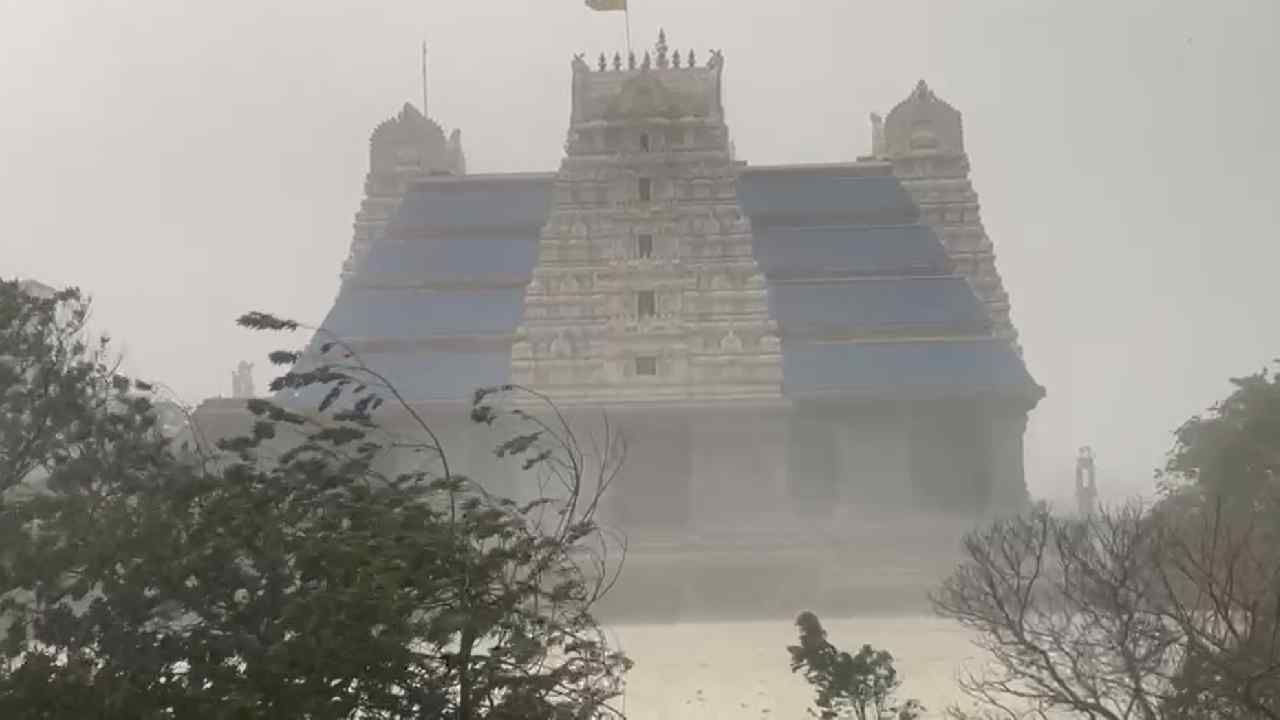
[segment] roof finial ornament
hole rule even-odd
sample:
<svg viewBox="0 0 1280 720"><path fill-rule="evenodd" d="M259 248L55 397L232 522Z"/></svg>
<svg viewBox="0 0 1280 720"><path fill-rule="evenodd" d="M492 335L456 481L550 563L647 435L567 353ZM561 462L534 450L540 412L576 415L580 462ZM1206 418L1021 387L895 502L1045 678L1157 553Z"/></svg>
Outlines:
<svg viewBox="0 0 1280 720"><path fill-rule="evenodd" d="M687 55L688 67L693 68L697 66L695 51L692 49L690 49Z"/></svg>
<svg viewBox="0 0 1280 720"><path fill-rule="evenodd" d="M681 67L681 57L680 53L677 48L672 54L672 65L675 69Z"/></svg>
<svg viewBox="0 0 1280 720"><path fill-rule="evenodd" d="M924 79L920 79L915 89L914 95L921 99L932 99L933 95L931 90Z"/></svg>
<svg viewBox="0 0 1280 720"><path fill-rule="evenodd" d="M622 64L622 59L620 53L616 52L613 58L613 70L617 71L621 70Z"/></svg>
<svg viewBox="0 0 1280 720"><path fill-rule="evenodd" d="M659 33L658 40L655 46L656 58L656 63L659 68L666 68L668 65L668 52L669 48L666 39L665 30L660 29Z"/></svg>
<svg viewBox="0 0 1280 720"><path fill-rule="evenodd" d="M635 70L637 66L637 60L634 51L629 51L628 58L628 66L630 70Z"/></svg>
<svg viewBox="0 0 1280 720"><path fill-rule="evenodd" d="M601 52L598 59L598 70L602 72L607 70L607 59L605 53Z"/></svg>
<svg viewBox="0 0 1280 720"><path fill-rule="evenodd" d="M642 61L641 68L645 70L650 69L651 65L651 59L649 51L645 51Z"/></svg>

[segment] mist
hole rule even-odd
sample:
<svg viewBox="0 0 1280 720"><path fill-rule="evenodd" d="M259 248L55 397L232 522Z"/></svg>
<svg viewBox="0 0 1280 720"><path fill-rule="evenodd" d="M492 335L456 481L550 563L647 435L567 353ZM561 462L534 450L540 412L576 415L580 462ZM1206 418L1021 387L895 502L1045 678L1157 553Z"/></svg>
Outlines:
<svg viewBox="0 0 1280 720"><path fill-rule="evenodd" d="M922 79L963 114L966 151L1027 367L1048 394L1030 414L1024 457L1031 496L1071 504L1076 450L1086 444L1096 451L1100 492L1109 501L1155 493L1152 471L1163 464L1176 427L1229 392L1228 378L1256 372L1280 353L1274 272L1280 265L1280 205L1273 197L1280 150L1273 124L1280 110L1278 5L1272 1L1091 3L998 1L967 3L825 0L631 0L630 40L637 49L650 47L661 27L675 49L724 52L726 119L738 159L757 165L852 162L872 149L871 113L886 113ZM187 404L229 393L237 362L256 362L257 387L265 387L273 370L263 358L280 340L247 333L233 321L255 308L319 324L335 301L369 162L369 133L407 102L423 105L420 46L428 45L427 113L449 130L461 129L470 173L555 172L564 154L573 56L623 51L628 40L619 14L586 12L578 0L392 0L379 4L332 1L262 3L140 0L124 3L3 1L0 7L0 275L83 288L94 297L93 326L116 337L127 372L166 383Z"/></svg>

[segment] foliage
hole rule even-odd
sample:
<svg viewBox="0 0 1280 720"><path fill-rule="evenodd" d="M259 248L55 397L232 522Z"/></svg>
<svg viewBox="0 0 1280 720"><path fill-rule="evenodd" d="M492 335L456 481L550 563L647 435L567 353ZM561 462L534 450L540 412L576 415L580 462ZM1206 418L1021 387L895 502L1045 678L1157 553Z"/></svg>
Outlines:
<svg viewBox="0 0 1280 720"><path fill-rule="evenodd" d="M1164 497L1152 507L1130 505L1080 521L1056 518L1043 506L1022 517L1005 519L965 538L965 560L934 597L936 611L972 629L989 656L985 665L962 676L962 688L993 717L1040 716L1050 710L1097 718L1280 718L1280 376L1265 371L1232 381L1234 389L1226 399L1181 426L1160 478Z"/></svg>
<svg viewBox="0 0 1280 720"><path fill-rule="evenodd" d="M0 302L10 372L0 433L2 482L14 487L39 467L49 489L0 504L0 531L5 550L0 577L0 609L9 621L0 663L0 717L79 718L253 717L326 718L582 719L608 717L629 661L609 648L590 611L617 575L610 541L595 524L594 511L621 457L600 453L598 475L590 476L588 456L567 424L500 403L519 388L477 392L473 415L494 426L509 418L535 439L503 449L524 459L531 474L560 480L559 491L523 505L496 497L452 470L438 438L396 391L337 339L316 349L277 380L276 387L320 394L323 411L284 407L263 399L248 403L256 421L250 435L226 441L202 463L179 457L157 431L147 388L121 380L102 359L106 346L78 343L87 304L73 293L49 303L7 290ZM373 414L385 398L418 423L419 437L408 443L379 429ZM395 452L425 453L436 461L401 473L385 472ZM244 325L288 332L299 324L253 313Z"/></svg>
<svg viewBox="0 0 1280 720"><path fill-rule="evenodd" d="M1194 488L1226 503L1231 511L1246 510L1256 499L1280 493L1280 373L1263 370L1256 374L1231 380L1234 389L1229 396L1209 409L1207 414L1194 416L1177 429L1175 445L1160 476L1168 495Z"/></svg>
<svg viewBox="0 0 1280 720"><path fill-rule="evenodd" d="M841 651L827 640L827 633L814 613L806 611L797 616L796 625L799 630L799 645L788 646L792 672L803 672L805 678L815 689L816 716L828 720L850 713L858 720L884 720L894 718L909 720L919 717L924 708L914 699L898 704L894 697L901 683L889 652L864 644L856 654Z"/></svg>
<svg viewBox="0 0 1280 720"><path fill-rule="evenodd" d="M1026 516L1004 519L964 540L965 561L934 596L935 610L971 629L987 657L986 662L961 674L961 688L979 704L1010 718L1068 712L1091 718L1278 718L1280 712L1280 566L1257 528L1225 522L1222 513L1195 517L1157 513L1132 505L1082 521L1057 518L1042 508Z"/></svg>

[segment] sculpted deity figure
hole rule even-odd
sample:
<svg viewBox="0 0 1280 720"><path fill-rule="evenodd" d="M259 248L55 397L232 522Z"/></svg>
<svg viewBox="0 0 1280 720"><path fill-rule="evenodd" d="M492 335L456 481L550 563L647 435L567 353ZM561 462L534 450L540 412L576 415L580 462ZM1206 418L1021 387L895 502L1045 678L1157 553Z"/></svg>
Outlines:
<svg viewBox="0 0 1280 720"><path fill-rule="evenodd" d="M255 396L255 389L252 374L253 364L242 360L238 365L236 370L232 375L232 394L233 398L251 398Z"/></svg>
<svg viewBox="0 0 1280 720"><path fill-rule="evenodd" d="M720 343L720 349L725 352L732 352L734 353L742 351L743 345L741 340L731 328L730 330L722 339Z"/></svg>

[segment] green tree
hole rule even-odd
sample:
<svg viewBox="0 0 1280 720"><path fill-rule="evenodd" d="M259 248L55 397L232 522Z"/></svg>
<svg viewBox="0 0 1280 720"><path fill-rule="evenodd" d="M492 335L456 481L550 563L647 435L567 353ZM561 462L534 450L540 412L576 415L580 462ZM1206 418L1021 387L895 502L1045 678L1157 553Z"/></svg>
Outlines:
<svg viewBox="0 0 1280 720"><path fill-rule="evenodd" d="M924 708L914 699L898 703L894 696L901 684L890 653L865 644L855 655L842 651L828 641L826 632L815 613L806 611L800 614L795 623L799 631L799 643L788 647L792 672L801 672L815 690L815 716L830 720L851 714L858 720L910 720L918 717Z"/></svg>
<svg viewBox="0 0 1280 720"><path fill-rule="evenodd" d="M1163 489L1171 495L1194 489L1226 502L1231 511L1248 510L1280 493L1280 374L1264 369L1254 375L1230 379L1234 389L1226 398L1209 409L1207 413L1194 416L1176 430L1174 446L1160 475Z"/></svg>
<svg viewBox="0 0 1280 720"><path fill-rule="evenodd" d="M8 624L0 654L0 717L64 718L269 717L292 718L421 718L550 720L609 717L629 661L609 647L590 610L617 576L608 538L594 522L594 511L620 459L602 454L595 482L588 483L590 459L553 407L504 406L517 387L477 392L472 415L483 424L523 428L498 450L524 459L528 473L561 480L562 491L522 505L490 495L480 484L451 472L444 450L424 422L414 448L380 431L373 414L400 397L338 342L280 376L275 387L320 391L322 411L253 400L254 431L192 461L159 433L149 386L122 379L104 359L105 344L80 341L88 304L73 292L42 301L5 287L0 306L6 363L0 484L36 489L6 494L0 513L5 552L0 584L0 609ZM438 461L423 469L391 475L378 471L389 452L433 452ZM296 330L299 324L253 313L242 324L263 329ZM273 358L286 364L302 358L281 352Z"/></svg>
<svg viewBox="0 0 1280 720"><path fill-rule="evenodd" d="M1162 498L1152 507L1136 505L1107 510L1084 521L1055 517L1043 506L1022 517L1003 519L965 538L965 560L933 597L936 611L970 628L987 655L982 665L960 677L963 691L998 717L1038 717L1049 711L1093 718L1190 718L1210 720L1233 718L1280 718L1280 387L1276 374L1265 372L1233 381L1234 391L1206 413L1181 425L1161 477Z"/></svg>

